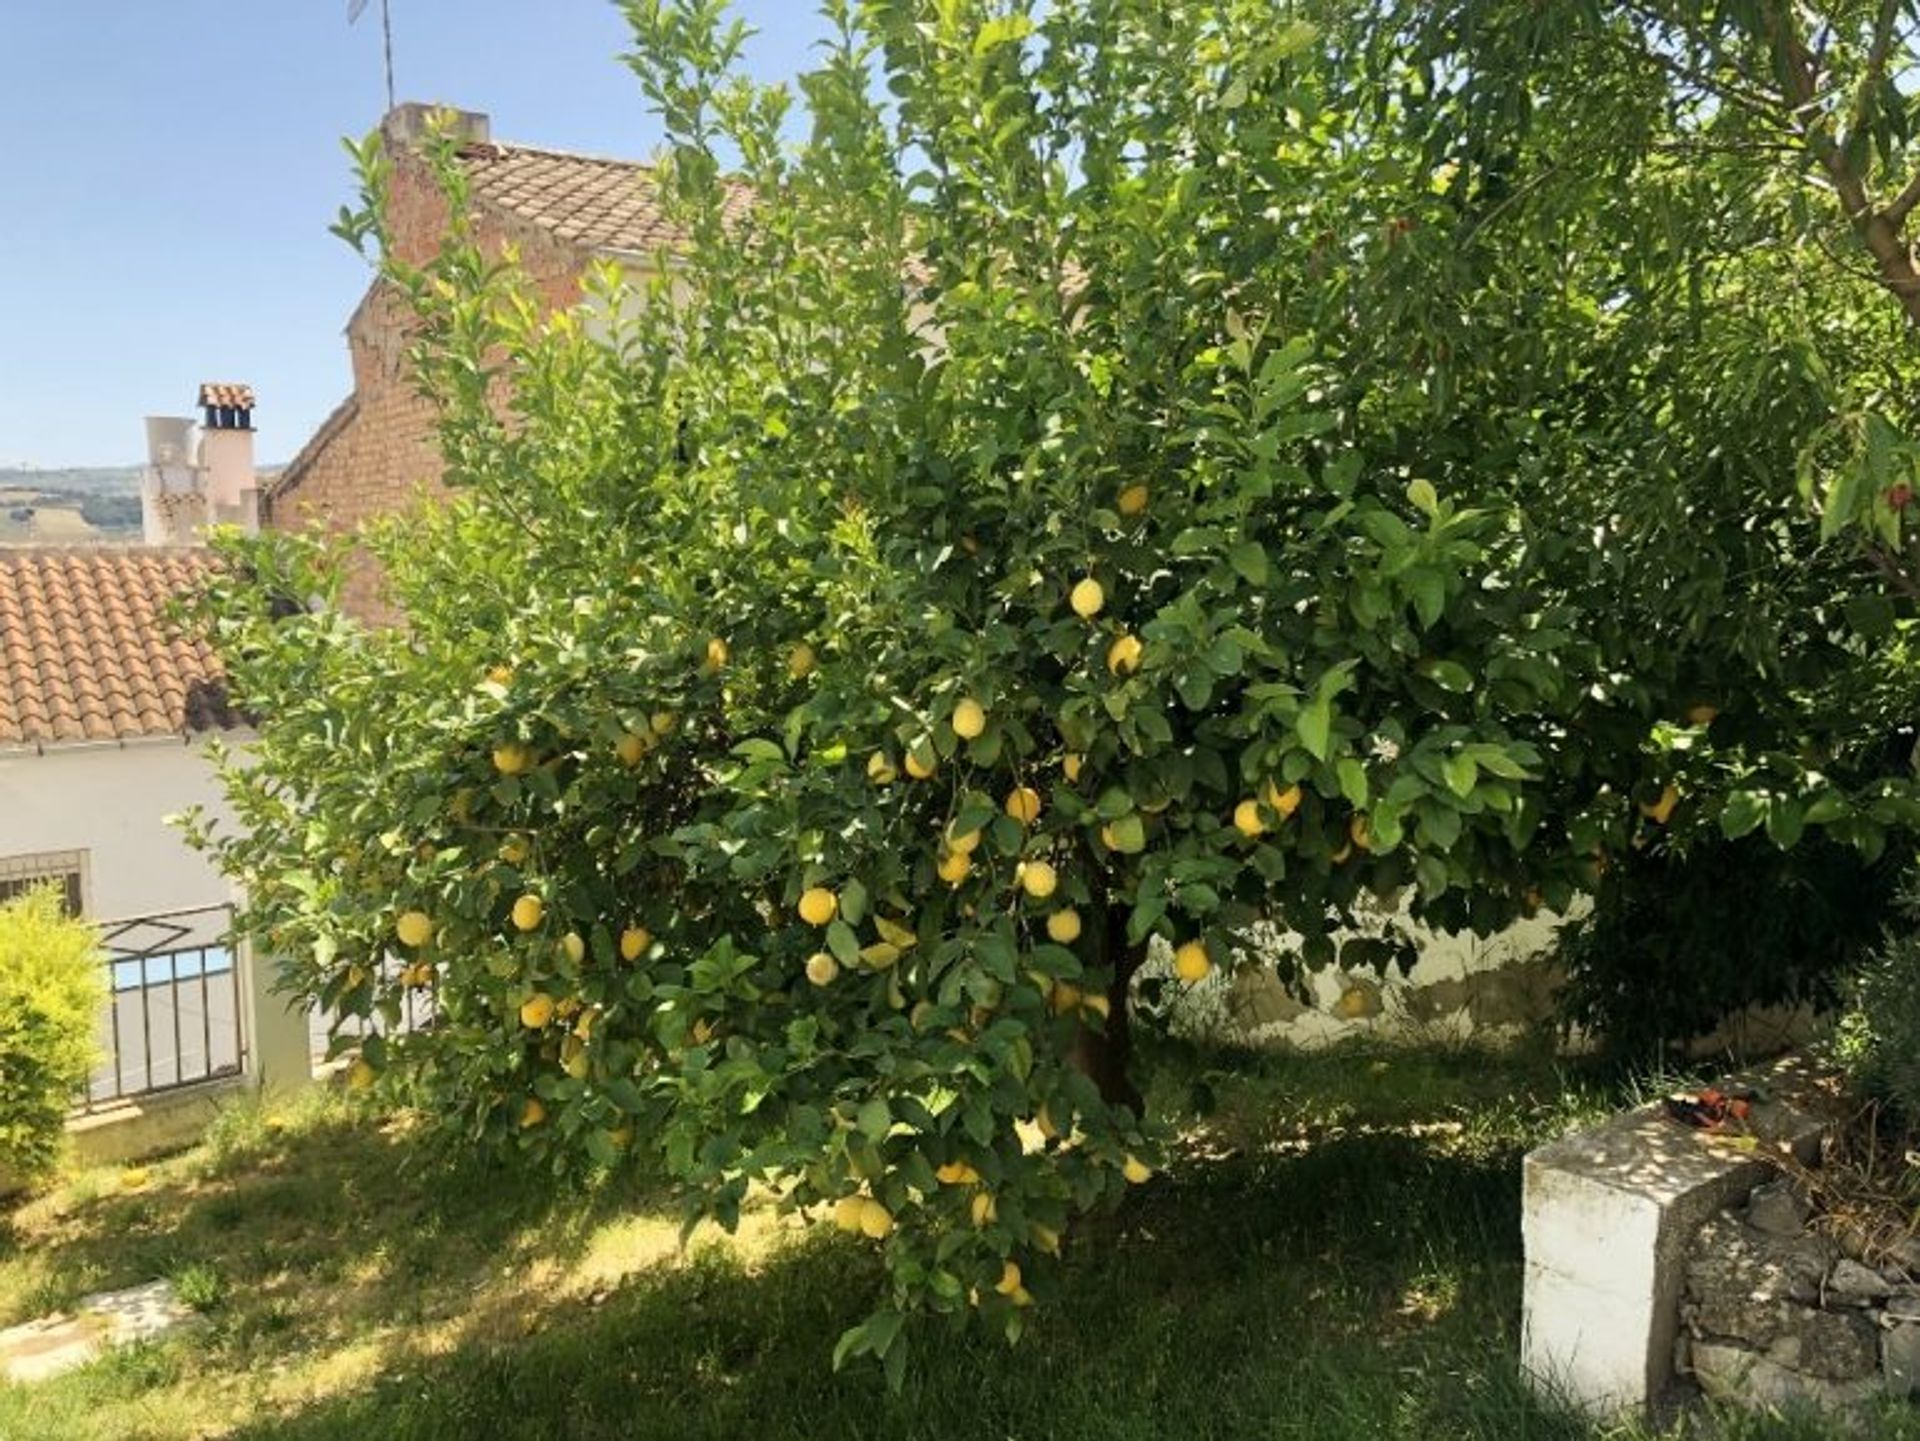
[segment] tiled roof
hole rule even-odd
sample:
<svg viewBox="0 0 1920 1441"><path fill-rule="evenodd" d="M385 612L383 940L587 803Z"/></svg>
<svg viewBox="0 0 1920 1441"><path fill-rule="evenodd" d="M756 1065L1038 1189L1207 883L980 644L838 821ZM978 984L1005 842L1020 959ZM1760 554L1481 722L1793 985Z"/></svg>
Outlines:
<svg viewBox="0 0 1920 1441"><path fill-rule="evenodd" d="M256 403L254 391L248 384L206 382L200 387L198 404L203 407L229 408L250 410L254 408Z"/></svg>
<svg viewBox="0 0 1920 1441"><path fill-rule="evenodd" d="M649 253L680 244L684 236L663 212L650 166L640 163L509 144L489 143L466 146L460 153L461 164L471 178L474 195L565 240L591 249ZM746 205L747 191L737 185L728 199L734 213Z"/></svg>
<svg viewBox="0 0 1920 1441"><path fill-rule="evenodd" d="M184 549L127 547L0 549L0 747L106 742L242 725L228 705L219 664L207 646L182 636L166 617L166 605L214 564L210 552Z"/></svg>

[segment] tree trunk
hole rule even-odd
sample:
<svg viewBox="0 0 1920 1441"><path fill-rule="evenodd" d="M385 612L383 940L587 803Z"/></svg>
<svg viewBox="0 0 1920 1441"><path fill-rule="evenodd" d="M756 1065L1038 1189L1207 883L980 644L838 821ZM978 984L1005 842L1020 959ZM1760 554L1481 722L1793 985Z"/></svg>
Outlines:
<svg viewBox="0 0 1920 1441"><path fill-rule="evenodd" d="M1143 1097L1130 1078L1131 1034L1128 1001L1131 979L1145 958L1146 945L1129 946L1126 941L1127 908L1120 906L1094 908L1087 951L1110 969L1107 990L1109 1014L1103 1031L1082 1027L1076 1042L1074 1062L1095 1084L1108 1103L1127 1106L1138 1116L1143 1110Z"/></svg>

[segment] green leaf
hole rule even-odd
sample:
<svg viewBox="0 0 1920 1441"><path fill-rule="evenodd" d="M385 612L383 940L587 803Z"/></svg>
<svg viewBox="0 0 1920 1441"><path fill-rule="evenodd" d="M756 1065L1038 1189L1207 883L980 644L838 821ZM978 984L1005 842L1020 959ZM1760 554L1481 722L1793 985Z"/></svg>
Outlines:
<svg viewBox="0 0 1920 1441"><path fill-rule="evenodd" d="M1720 823L1723 834L1729 839L1738 839L1752 832L1767 818L1767 800L1763 794L1751 791L1736 791L1729 796L1721 812Z"/></svg>
<svg viewBox="0 0 1920 1441"><path fill-rule="evenodd" d="M1409 482L1406 490L1407 498L1414 507L1431 518L1436 514L1438 507L1438 497L1435 488L1430 481L1423 478L1417 478Z"/></svg>
<svg viewBox="0 0 1920 1441"><path fill-rule="evenodd" d="M1327 760L1332 721L1330 700L1322 696L1303 707L1296 718L1295 728L1303 746L1317 759L1322 761Z"/></svg>
<svg viewBox="0 0 1920 1441"><path fill-rule="evenodd" d="M1443 773L1449 787L1455 794L1464 798L1472 793L1478 780L1479 767L1471 754L1460 753L1447 757L1442 764Z"/></svg>
<svg viewBox="0 0 1920 1441"><path fill-rule="evenodd" d="M843 966L852 967L859 964L860 944L852 927L841 919L836 919L828 926L826 936L828 950Z"/></svg>
<svg viewBox="0 0 1920 1441"><path fill-rule="evenodd" d="M839 913L849 924L857 926L866 916L869 903L867 888L857 879L849 879L839 891Z"/></svg>
<svg viewBox="0 0 1920 1441"><path fill-rule="evenodd" d="M1235 544L1229 552L1229 561L1233 569L1249 583L1257 587L1265 587L1269 574L1268 557L1263 547L1256 541L1247 540Z"/></svg>
<svg viewBox="0 0 1920 1441"><path fill-rule="evenodd" d="M1343 795L1356 810L1366 808L1369 798L1369 784L1365 764L1356 757L1348 756L1340 759L1335 767Z"/></svg>
<svg viewBox="0 0 1920 1441"><path fill-rule="evenodd" d="M891 1128L893 1119L887 1102L881 1098L872 1098L859 1107L856 1124L861 1132L876 1142L884 1139Z"/></svg>

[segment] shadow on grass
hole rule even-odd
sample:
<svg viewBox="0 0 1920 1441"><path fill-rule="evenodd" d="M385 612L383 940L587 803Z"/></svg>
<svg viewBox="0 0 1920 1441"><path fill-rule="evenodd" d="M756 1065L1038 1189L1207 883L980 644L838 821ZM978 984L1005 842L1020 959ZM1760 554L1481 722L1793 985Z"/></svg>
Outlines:
<svg viewBox="0 0 1920 1441"><path fill-rule="evenodd" d="M1019 1348L935 1324L914 1335L917 1356L902 1394L889 1396L872 1370L830 1374L831 1343L879 1294L881 1270L871 1253L824 1234L793 1241L754 1267L718 1250L632 1279L599 1308L550 1308L510 1345L477 1338L435 1357L395 1350L372 1385L254 1423L246 1438L695 1438L865 1436L900 1438L1424 1437L1575 1437L1585 1432L1534 1407L1512 1373L1518 1294L1516 1153L1456 1157L1418 1136L1350 1135L1304 1151L1189 1165L1140 1193L1100 1245L1075 1244L1060 1267L1034 1269L1042 1306Z"/></svg>

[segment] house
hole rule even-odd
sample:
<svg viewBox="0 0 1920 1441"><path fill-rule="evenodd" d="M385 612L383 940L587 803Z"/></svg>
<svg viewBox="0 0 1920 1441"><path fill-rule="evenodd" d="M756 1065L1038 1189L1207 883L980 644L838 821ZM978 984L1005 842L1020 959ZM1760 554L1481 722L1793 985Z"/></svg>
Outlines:
<svg viewBox="0 0 1920 1441"><path fill-rule="evenodd" d="M388 217L395 254L417 263L432 255L446 223L447 206L419 147L437 110L456 138L458 162L470 184L476 237L491 252L513 245L528 276L548 306L561 309L582 299L582 278L593 261L610 261L632 272L650 271L681 238L664 214L647 165L493 140L487 115L410 103L390 111L380 126L391 166ZM406 507L422 489L432 494L442 473L432 407L417 391L405 364L409 319L404 300L376 278L345 326L354 388L272 484L263 501L263 524L279 530L321 526L337 534ZM383 617L375 574L360 566L347 576L342 604L353 615Z"/></svg>
<svg viewBox="0 0 1920 1441"><path fill-rule="evenodd" d="M148 420L150 461L142 482L144 545L0 548L0 900L41 882L58 885L70 910L99 923L112 995L101 1021L102 1062L83 1101L113 1121L138 1121L120 1140L89 1149L94 1158L166 1144L172 1133L155 1129L153 1098L176 1094L204 1110L211 1089L258 1077L270 1057L291 1083L305 1078L310 1063L305 1019L266 999L266 976L228 942L232 895L228 881L166 818L192 807L225 816L224 796L205 752L212 737L244 745L249 728L230 703L217 659L206 645L183 634L169 614L174 601L204 580L215 560L203 541L209 523L249 524L256 503L250 389L211 384L201 389L202 423L171 417Z"/></svg>

